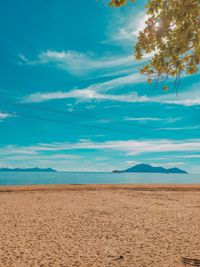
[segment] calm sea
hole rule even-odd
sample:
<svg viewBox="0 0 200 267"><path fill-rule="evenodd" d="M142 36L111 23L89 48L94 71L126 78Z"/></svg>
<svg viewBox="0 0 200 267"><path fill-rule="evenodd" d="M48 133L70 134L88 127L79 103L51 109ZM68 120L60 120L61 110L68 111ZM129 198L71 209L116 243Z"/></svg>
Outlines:
<svg viewBox="0 0 200 267"><path fill-rule="evenodd" d="M39 173L17 172L0 172L0 185L23 185L46 184L196 184L200 183L200 174L167 174L133 173L116 173L78 172L59 172L55 173L51 172L47 173L37 172Z"/></svg>

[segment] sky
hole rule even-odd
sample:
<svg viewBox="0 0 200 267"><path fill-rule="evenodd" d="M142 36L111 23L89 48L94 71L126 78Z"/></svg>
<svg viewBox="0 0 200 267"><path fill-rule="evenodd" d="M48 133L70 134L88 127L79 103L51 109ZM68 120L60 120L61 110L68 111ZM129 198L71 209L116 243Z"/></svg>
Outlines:
<svg viewBox="0 0 200 267"><path fill-rule="evenodd" d="M115 169L124 169L139 163L147 163L155 166L178 167L193 173L200 173L200 74L182 77L177 95L173 88L173 80L168 80L169 91L164 91L160 88L146 82L146 78L140 74L139 70L149 59L151 55L145 55L141 62L136 61L133 56L135 44L137 40L137 33L145 26L145 1L138 1L134 4L118 9L108 7L108 1L104 0L43 1L35 0L28 1L22 0L0 0L0 34L1 38L0 47L0 167L19 168L36 167L44 168L49 167L62 171L111 171Z"/></svg>

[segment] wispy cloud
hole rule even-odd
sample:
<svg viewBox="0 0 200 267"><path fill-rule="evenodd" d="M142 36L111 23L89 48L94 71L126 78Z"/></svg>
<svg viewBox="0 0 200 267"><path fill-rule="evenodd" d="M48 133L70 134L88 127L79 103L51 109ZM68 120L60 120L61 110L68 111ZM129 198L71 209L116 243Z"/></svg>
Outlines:
<svg viewBox="0 0 200 267"><path fill-rule="evenodd" d="M76 142L65 142L43 143L25 146L13 145L8 145L0 146L0 156L3 160L0 164L3 167L33 167L37 166L43 168L49 167L61 170L68 170L77 171L77 162L81 171L110 170L116 168L110 160L105 158L105 155L109 155L118 153L122 160L122 165L118 166L118 168L124 168L123 161L124 159L127 164L136 164L140 162L148 162L151 164L157 164L161 160L163 167L165 164L177 166L178 165L184 165L180 158L187 160L194 160L199 158L200 144L200 139L174 140L167 139L163 140L115 140L98 142L87 139L81 139ZM105 159L107 161L103 163L104 168L100 168L96 162L101 161ZM91 163L91 152L95 153ZM158 158L152 157L152 155L158 155ZM87 151L90 151L88 159L87 155ZM199 172L199 167L195 171ZM104 155L102 156L96 156L98 155ZM175 158L174 154L177 155Z"/></svg>
<svg viewBox="0 0 200 267"><path fill-rule="evenodd" d="M36 103L54 100L63 99L67 99L71 98L81 101L89 102L93 100L103 101L107 101L107 100L119 102L146 103L156 103L165 104L180 105L188 107L191 106L200 106L200 98L196 97L193 91L186 93L177 97L172 94L165 96L152 97L148 97L145 95L138 95L137 92L134 92L126 94L108 94L107 92L111 90L119 89L133 84L142 82L142 78L140 82L136 79L137 75L131 75L124 77L115 79L107 82L94 84L85 88L81 89L76 89L66 92L61 91L49 92L39 92L31 94L22 98L22 102L27 103ZM134 121L158 121L164 119L156 118L138 118L126 117L125 120ZM193 95L194 99L185 99L189 94ZM172 119L168 122L175 122L180 119ZM169 98L174 99L169 101Z"/></svg>
<svg viewBox="0 0 200 267"><path fill-rule="evenodd" d="M68 170L69 171L77 170L77 161L80 161L81 156L70 154L60 154L40 155L42 154L34 155L27 155L20 154L22 155L17 155L13 154L15 155L10 155L4 156L2 160L3 162L0 163L0 167L5 168L5 167L10 168L32 168L34 167L47 168L51 167L57 170L64 171ZM82 168L85 166L81 167ZM89 170L89 165L88 168Z"/></svg>
<svg viewBox="0 0 200 267"><path fill-rule="evenodd" d="M54 153L59 151L74 150L107 150L120 151L125 153L128 155L136 155L146 153L184 152L200 152L200 139L175 140L166 139L164 140L145 140L141 141L129 140L123 141L125 140L120 140L100 142L95 142L87 139L83 139L75 143L64 142L62 143L38 144L33 146L19 147L21 146L2 146L0 149L0 154L13 155L25 154L26 155L30 154L30 156L39 153L43 152Z"/></svg>
<svg viewBox="0 0 200 267"><path fill-rule="evenodd" d="M180 105L188 107L191 106L196 106L200 105L200 97L197 96L195 99L190 98L190 97L187 99L185 99L182 97L178 99L178 98L174 100L165 100L155 101L158 102L166 104L169 104Z"/></svg>
<svg viewBox="0 0 200 267"><path fill-rule="evenodd" d="M193 130L200 129L200 126L198 125L194 126L190 126L176 127L167 127L163 128L165 127L161 128L157 128L154 130L167 130L171 131L184 130Z"/></svg>
<svg viewBox="0 0 200 267"><path fill-rule="evenodd" d="M200 82L196 82L198 83L195 83L184 91L179 93L178 96L175 96L175 94L169 94L156 97L154 99L155 102L160 102L160 103L177 105L188 106L196 106L200 105L200 98L199 94L200 86Z"/></svg>
<svg viewBox="0 0 200 267"><path fill-rule="evenodd" d="M175 158L175 159L177 158L192 159L198 159L200 158L200 154L193 153L195 154L180 155L170 155L170 157L166 156L165 157L153 158L153 160L167 160Z"/></svg>
<svg viewBox="0 0 200 267"><path fill-rule="evenodd" d="M71 154L57 154L43 155L36 153L32 153L34 154L30 156L30 154L24 154L18 155L18 151L17 154L11 155L10 154L9 159L13 161L13 160L18 161L32 159L32 161L37 161L58 160L70 160L82 158L80 156Z"/></svg>
<svg viewBox="0 0 200 267"><path fill-rule="evenodd" d="M140 122L149 121L162 121L163 119L162 118L148 117L125 117L124 119L127 121L140 121L138 122L142 121Z"/></svg>
<svg viewBox="0 0 200 267"><path fill-rule="evenodd" d="M136 42L138 33L144 29L145 27L145 22L149 16L144 13L146 12L140 12L136 14L135 10L134 9L128 12L121 12L119 11L111 18L109 26L107 32L107 40L103 43L111 43L117 45L129 46Z"/></svg>
<svg viewBox="0 0 200 267"><path fill-rule="evenodd" d="M0 113L0 121L1 121L8 118L12 117L16 117L14 116L16 115L7 113L1 112Z"/></svg>
<svg viewBox="0 0 200 267"><path fill-rule="evenodd" d="M96 100L110 100L124 102L143 102L147 101L146 95L139 97L136 92L129 94L104 94L110 90L119 89L123 87L137 84L144 82L144 78L137 74L133 74L126 76L122 77L113 79L105 82L94 84L82 89L76 89L66 92L59 91L55 92L40 92L32 94L23 98L22 102L31 103L35 103L53 100L60 99L75 98L79 100L87 101Z"/></svg>
<svg viewBox="0 0 200 267"><path fill-rule="evenodd" d="M174 162L169 162L165 163L167 162L162 163L162 168L163 167L167 168L171 168L180 166L184 166L187 164L185 162L181 161L180 162L176 161ZM157 163L154 163L151 165L156 166L161 166L161 164Z"/></svg>
<svg viewBox="0 0 200 267"><path fill-rule="evenodd" d="M35 60L28 59L22 54L19 55L20 60L19 64L37 65L44 64L48 64L64 70L74 75L83 75L92 73L100 71L102 75L109 72L114 72L113 74L117 73L126 72L127 69L130 73L130 67L139 63L134 62L133 56L98 56L91 52L84 52L86 53L71 50L65 51L55 51L47 50L39 54ZM133 68L131 71L133 72Z"/></svg>
<svg viewBox="0 0 200 267"><path fill-rule="evenodd" d="M139 95L136 91L140 85L145 83L145 77L139 74L131 74L116 78L110 79L106 81L92 84L84 88L78 89L69 90L65 92L61 91L47 92L37 92L24 97L21 102L31 103L35 103L48 101L53 100L73 98L82 101L86 101L90 102L92 100L106 101L107 100L122 102L135 102L142 103L146 102L153 103L177 105L188 106L200 106L200 99L198 95L200 84L200 82L193 84L191 88L187 88L177 96L173 93L165 94L154 96ZM131 87L132 91L131 93L123 94L119 90L119 89ZM160 120L158 119L142 118L141 121L148 120ZM127 120L138 120L140 119L134 118L127 118ZM172 117L170 122L176 122L178 119L174 119ZM113 94L109 94L107 93L112 90Z"/></svg>
<svg viewBox="0 0 200 267"><path fill-rule="evenodd" d="M29 103L36 103L48 101L52 100L65 99L70 98L74 98L80 101L85 101L89 102L93 100L103 101L112 100L110 101L129 102L146 102L147 100L146 96L142 97L138 97L136 93L123 95L118 95L104 94L98 93L89 89L83 89L81 90L73 90L69 92L40 93L38 93L32 94L24 98L23 98L22 102Z"/></svg>
<svg viewBox="0 0 200 267"><path fill-rule="evenodd" d="M178 121L182 119L182 117L172 118L173 117L166 118L150 117L125 117L124 120L129 121L136 121L140 122L144 123L142 122L155 121L155 122L158 121L156 122L160 121L160 122L164 121L169 123L173 123Z"/></svg>

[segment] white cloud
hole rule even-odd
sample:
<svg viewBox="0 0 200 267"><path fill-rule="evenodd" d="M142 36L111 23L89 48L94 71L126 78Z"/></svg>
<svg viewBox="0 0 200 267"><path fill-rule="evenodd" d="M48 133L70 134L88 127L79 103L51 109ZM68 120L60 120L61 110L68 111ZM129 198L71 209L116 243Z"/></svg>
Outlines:
<svg viewBox="0 0 200 267"><path fill-rule="evenodd" d="M38 161L44 161L52 160L50 161L56 160L54 161L61 160L70 160L82 158L80 156L72 154L60 154L42 155L37 153L27 154L22 153L22 152L18 154L18 151L17 153L13 155L9 155L9 159L13 161L13 160L18 161L24 160L28 160L30 159L35 162ZM19 155L20 154L22 155Z"/></svg>
<svg viewBox="0 0 200 267"><path fill-rule="evenodd" d="M139 96L135 92L127 94L106 94L106 92L117 89L130 86L137 87L142 83L146 81L146 77L137 73L126 75L124 73L122 77L115 78L102 82L92 84L84 88L79 88L64 92L63 91L47 92L37 92L28 96L23 99L24 102L41 102L58 99L76 98L80 101L102 100L100 101L108 100L124 102L146 102L177 105L188 106L196 106L200 105L199 89L200 83L196 83L190 88L176 96L175 93L165 94L159 95L155 97ZM108 58L94 59L93 57L83 53L78 53L74 51L62 52L49 51L40 54L37 62L46 63L52 60L60 62L71 72L79 74L83 67L83 71L89 72L95 70L107 68L110 72L113 67L117 67L119 71L124 71L123 67L133 61L132 57L114 58ZM28 62L32 65L34 63ZM25 58L24 61L27 65Z"/></svg>
<svg viewBox="0 0 200 267"><path fill-rule="evenodd" d="M125 117L124 119L127 121L143 121L141 122L148 121L161 121L164 119L152 117Z"/></svg>
<svg viewBox="0 0 200 267"><path fill-rule="evenodd" d="M163 157L155 158L153 159L160 160L168 160L174 158L179 158L192 159L196 159L200 158L200 154L189 154L185 155L172 155L169 157Z"/></svg>
<svg viewBox="0 0 200 267"><path fill-rule="evenodd" d="M199 106L200 104L200 97L197 96L197 98L193 99L190 95L188 99L184 99L183 96L182 97L176 100L174 100L175 98L171 100L163 100L165 99L161 100L160 98L160 101L155 101L158 102L165 104L179 105L188 107L195 106Z"/></svg>
<svg viewBox="0 0 200 267"><path fill-rule="evenodd" d="M89 171L106 170L98 167L98 164L91 162L91 157L87 158L85 151L88 150L95 152L93 159L98 161L99 156L95 158L96 152L97 151L106 153L107 152L121 155L123 154L127 164L138 164L137 157L139 156L140 158L140 162L148 162L153 163L159 160L165 159L169 166L173 164L173 157L175 160L174 165L182 165L180 159L180 158L193 159L199 158L199 155L194 153L199 153L200 149L200 139L192 140L193 139L183 140L137 140L139 141L131 140L119 140L99 142L95 142L88 139L81 139L75 143L63 142L46 143L26 146L10 145L0 146L0 156L2 159L1 166L18 167L33 167L37 166L43 168L49 167L61 170L68 170L77 171L77 163L78 161L79 170L84 171ZM105 169L110 170L117 168L110 161L106 160L107 165ZM158 153L159 157L158 159L146 156L151 153L155 154ZM81 149L84 152L84 160L81 159L83 156L76 155L76 150L80 154ZM137 160L127 160L126 156L130 156ZM166 155L165 158L160 156L160 152ZM123 169L124 165L123 164L117 167ZM176 151L177 158L173 155ZM193 171L190 163L189 168ZM200 168L197 168L196 172L198 172ZM144 159L141 160L141 155ZM71 152L67 153L67 151Z"/></svg>
<svg viewBox="0 0 200 267"><path fill-rule="evenodd" d="M140 122L153 121L165 121L169 123L173 123L178 121L182 119L182 117L172 118L173 117L165 118L149 117L125 117L124 120L129 121L136 121Z"/></svg>
<svg viewBox="0 0 200 267"><path fill-rule="evenodd" d="M145 22L148 18L149 16L144 12L140 12L136 14L136 10L134 8L133 11L129 12L122 13L122 12L115 13L115 15L111 18L107 33L107 39L104 43L108 42L113 44L113 43L118 45L129 46L136 42L138 33L144 29L145 27Z"/></svg>
<svg viewBox="0 0 200 267"><path fill-rule="evenodd" d="M81 101L90 101L94 100L103 101L109 100L113 101L126 102L146 102L148 98L144 97L140 97L136 95L138 94L132 93L134 94L119 95L103 94L87 89L83 89L81 90L73 90L69 92L64 92L44 93L38 93L32 94L28 96L23 99L23 102L30 103L37 103L42 102L59 99L75 98Z"/></svg>
<svg viewBox="0 0 200 267"><path fill-rule="evenodd" d="M14 117L15 115L7 113L2 112L4 113L0 112L0 121L11 117Z"/></svg>
<svg viewBox="0 0 200 267"><path fill-rule="evenodd" d="M126 49L127 52L127 46L129 51L130 51L131 47L136 44L138 35L140 31L143 31L146 26L145 20L146 21L151 16L143 12L139 11L138 13L136 9L132 9L131 11L127 12L116 12L114 16L110 19L110 23L108 27L107 34L107 40L103 41L102 43L106 44L108 43L112 45L116 45ZM144 53L143 56L143 60L150 59L155 53L156 52L152 52L150 53ZM142 63L141 60L140 63Z"/></svg>
<svg viewBox="0 0 200 267"><path fill-rule="evenodd" d="M84 108L91 110L96 108L96 106L94 105L89 105Z"/></svg>
<svg viewBox="0 0 200 267"><path fill-rule="evenodd" d="M49 92L38 92L25 97L22 100L22 102L31 103L35 103L53 100L60 99L74 98L80 101L87 101L96 100L103 101L108 100L122 102L137 102L142 103L147 102L154 103L179 105L188 106L196 106L200 105L200 99L198 96L200 83L195 83L192 87L181 93L177 96L173 93L162 95L155 97L148 97L145 95L138 95L137 92L132 91L132 93L124 94L107 94L108 91L119 89L126 87L131 86L136 89L140 86L141 83L145 82L145 78L139 74L132 74L117 78L115 78L104 82L88 85L90 86L80 89L76 89L69 91L65 92L61 91ZM176 122L180 118L171 118L171 123ZM137 120L134 118L131 120Z"/></svg>
<svg viewBox="0 0 200 267"><path fill-rule="evenodd" d="M30 155L32 156L38 154L35 150L31 149L27 149L26 147L22 147L13 145L8 145L4 147L0 147L0 155L4 156L11 155Z"/></svg>
<svg viewBox="0 0 200 267"><path fill-rule="evenodd" d="M180 166L186 165L186 163L184 162L179 162L175 161L177 162L169 162L165 163L167 162L162 163L162 168L163 167L170 168ZM153 166L158 166L156 167L161 166L161 163L152 163Z"/></svg>
<svg viewBox="0 0 200 267"><path fill-rule="evenodd" d="M186 106L195 106L200 105L200 98L199 94L200 86L200 82L198 82L187 88L187 90L183 92L180 92L177 96L173 93L156 97L153 99L155 102L159 102L165 104L170 104Z"/></svg>
<svg viewBox="0 0 200 267"><path fill-rule="evenodd" d="M183 99L183 96L181 99L173 100L160 101L161 103L172 104L186 106L195 106L200 105L200 97L197 96L195 99L190 98L188 99Z"/></svg>
<svg viewBox="0 0 200 267"><path fill-rule="evenodd" d="M21 61L21 62L25 63L29 63L29 60L21 53L20 52L19 57Z"/></svg>
<svg viewBox="0 0 200 267"><path fill-rule="evenodd" d="M140 164L142 162L131 160L129 160L125 162L129 165L133 165Z"/></svg>
<svg viewBox="0 0 200 267"><path fill-rule="evenodd" d="M200 126L187 126L185 127L172 127L158 128L154 129L157 130L168 130L172 131L181 130L193 130L200 129Z"/></svg>
<svg viewBox="0 0 200 267"><path fill-rule="evenodd" d="M169 139L161 140L147 140L141 141L129 140L123 141L125 140L120 140L100 142L94 142L86 139L82 139L76 143L70 143L66 142L62 143L40 144L33 146L22 147L18 146L5 146L0 148L0 155L10 154L13 155L23 154L28 155L35 154L43 152L55 153L55 151L76 150L84 149L95 150L109 150L125 152L128 155L136 155L146 153L176 152L200 152L200 139L174 140L167 140Z"/></svg>
<svg viewBox="0 0 200 267"><path fill-rule="evenodd" d="M2 162L0 162L0 168L12 168L12 166L10 164Z"/></svg>
<svg viewBox="0 0 200 267"><path fill-rule="evenodd" d="M4 119L9 117L9 114L4 113L0 113L0 119Z"/></svg>
<svg viewBox="0 0 200 267"><path fill-rule="evenodd" d="M200 158L200 154L196 154L192 155L181 155L176 157L183 158L191 158L195 159ZM174 157L175 157L175 156L174 155Z"/></svg>
<svg viewBox="0 0 200 267"><path fill-rule="evenodd" d="M122 72L130 71L130 67L134 65L134 60L133 56L98 56L91 52L80 52L68 50L69 51L54 51L49 50L42 52L38 55L36 60L29 60L22 54L19 55L20 60L20 64L38 65L39 64L48 64L53 65L70 73L74 75L83 75L88 74L94 72L101 71L101 74L108 72L112 72L116 71L118 73L119 71ZM132 68L131 72L133 72Z"/></svg>
<svg viewBox="0 0 200 267"><path fill-rule="evenodd" d="M94 84L82 89L76 89L66 92L59 91L55 92L41 92L35 93L23 98L22 102L31 103L35 103L59 99L75 98L79 100L89 101L94 100L109 100L125 102L146 102L147 100L146 96L139 97L136 92L130 94L120 95L109 94L105 94L105 92L116 89L123 88L121 87L137 84L144 81L144 77L142 77L138 74L133 74L126 76L122 77L113 79L105 82Z"/></svg>

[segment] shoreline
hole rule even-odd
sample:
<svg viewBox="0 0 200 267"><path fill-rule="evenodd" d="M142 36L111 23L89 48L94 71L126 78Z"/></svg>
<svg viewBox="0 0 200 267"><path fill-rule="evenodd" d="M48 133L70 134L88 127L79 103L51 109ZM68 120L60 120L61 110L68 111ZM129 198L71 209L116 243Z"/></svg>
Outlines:
<svg viewBox="0 0 200 267"><path fill-rule="evenodd" d="M44 184L38 185L12 185L0 186L0 193L7 192L14 192L45 191L62 191L75 190L73 191L80 190L89 190L93 191L102 190L108 190L119 189L124 190L145 191L200 191L200 184Z"/></svg>

